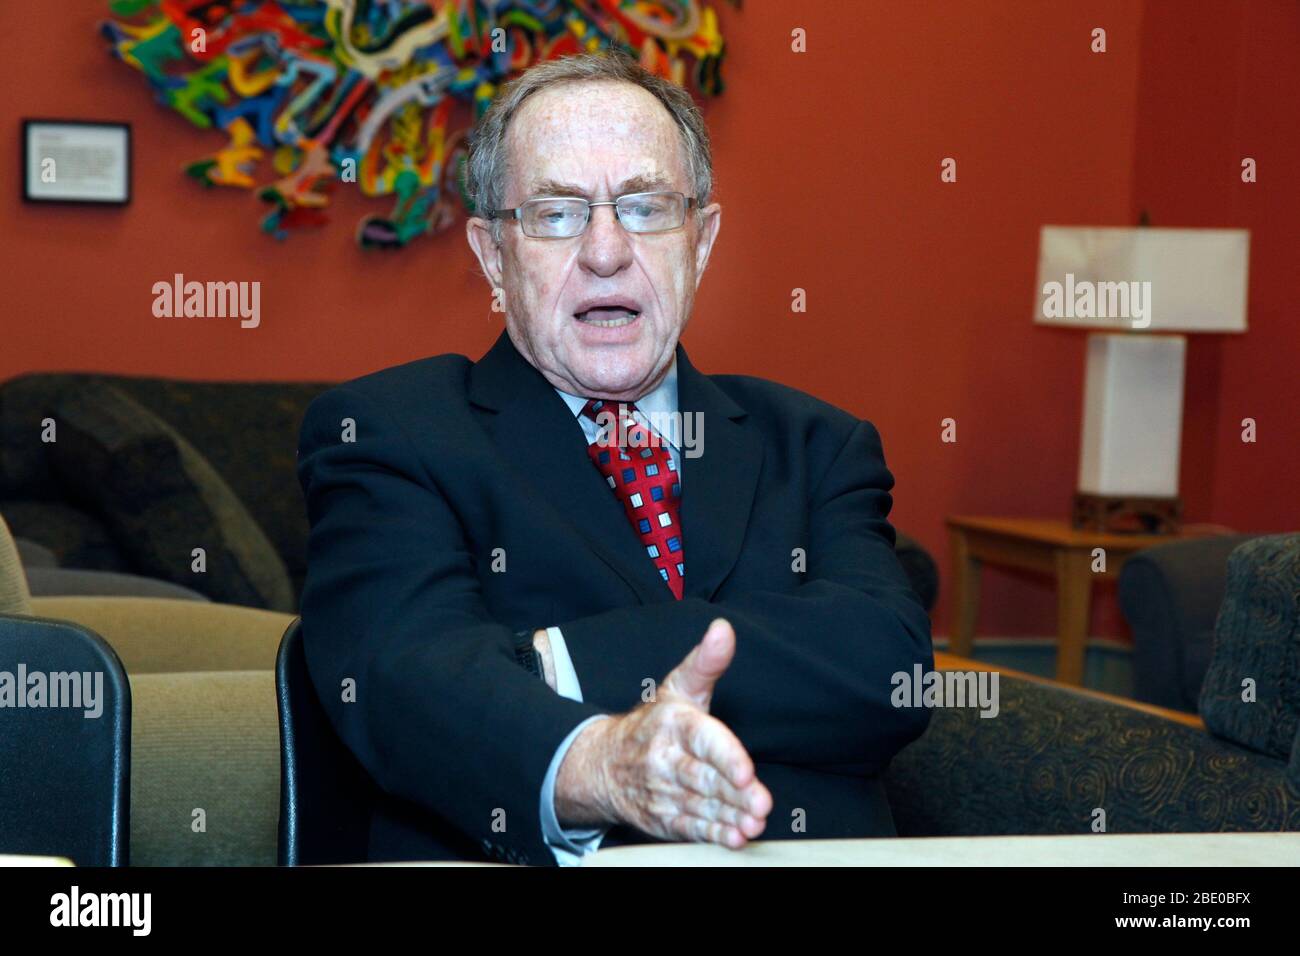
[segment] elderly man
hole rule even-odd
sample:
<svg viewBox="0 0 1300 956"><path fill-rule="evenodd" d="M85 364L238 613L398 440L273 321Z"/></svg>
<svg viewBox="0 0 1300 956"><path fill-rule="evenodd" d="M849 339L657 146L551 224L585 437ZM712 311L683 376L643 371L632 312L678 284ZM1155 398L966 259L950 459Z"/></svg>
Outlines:
<svg viewBox="0 0 1300 956"><path fill-rule="evenodd" d="M928 619L894 556L889 473L874 426L805 394L755 377L702 375L678 343L719 231L707 131L689 95L620 55L596 54L540 63L503 88L478 129L468 169L477 215L467 223L468 240L505 314L505 332L479 362L448 354L385 370L333 389L314 402L303 425L299 467L312 529L302 612L308 668L333 725L381 790L370 825L371 860L466 858L569 864L599 846L650 840L707 841L738 849L751 840L889 835L895 832L879 776L895 753L924 730L929 712L890 706L891 676L932 662Z"/></svg>

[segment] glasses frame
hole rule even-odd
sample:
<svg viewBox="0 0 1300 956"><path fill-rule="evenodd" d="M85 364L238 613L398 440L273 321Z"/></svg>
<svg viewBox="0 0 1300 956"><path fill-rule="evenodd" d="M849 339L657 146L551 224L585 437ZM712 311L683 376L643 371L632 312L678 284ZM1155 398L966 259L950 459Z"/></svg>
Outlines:
<svg viewBox="0 0 1300 956"><path fill-rule="evenodd" d="M655 235L673 231L682 227L690 210L698 206L698 199L675 190L653 190L651 191L625 194L608 201L589 201L576 196L543 196L530 198L517 207L490 211L488 218L493 220L518 221L523 231L523 211L530 203L559 200L584 202L587 207L586 217L580 230L570 236L533 236L524 231L526 238L557 240L577 238L584 235L591 222L593 206L613 206L615 219L628 235ZM622 222L618 215L618 203L626 199L650 195L676 195L685 201L682 224L670 228L645 231L629 230Z"/></svg>

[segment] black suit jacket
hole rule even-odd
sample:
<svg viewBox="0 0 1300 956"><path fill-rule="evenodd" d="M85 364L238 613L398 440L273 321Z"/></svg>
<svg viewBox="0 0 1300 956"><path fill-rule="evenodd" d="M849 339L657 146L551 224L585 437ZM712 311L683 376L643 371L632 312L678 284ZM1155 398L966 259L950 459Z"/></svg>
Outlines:
<svg viewBox="0 0 1300 956"><path fill-rule="evenodd" d="M447 354L388 369L334 388L314 401L303 422L298 467L312 528L302 613L308 669L334 726L382 791L371 825L369 859L487 858L553 864L540 829L538 794L557 745L580 721L594 714L625 712L640 703L646 680L660 681L699 641L713 617L726 616L738 636L734 663L716 686L712 712L739 735L775 801L763 839L893 835L893 824L878 777L895 753L925 729L928 711L891 707L892 674L932 663L929 621L893 553L894 532L887 520L892 482L874 426L806 394L752 376L702 375L677 346L679 407L703 415L702 456L681 458L685 594L675 601L587 452L583 431L564 401L504 335L479 362ZM584 703L563 699L515 663L515 632L559 625L583 689ZM614 828L604 845L648 839L628 828Z"/></svg>

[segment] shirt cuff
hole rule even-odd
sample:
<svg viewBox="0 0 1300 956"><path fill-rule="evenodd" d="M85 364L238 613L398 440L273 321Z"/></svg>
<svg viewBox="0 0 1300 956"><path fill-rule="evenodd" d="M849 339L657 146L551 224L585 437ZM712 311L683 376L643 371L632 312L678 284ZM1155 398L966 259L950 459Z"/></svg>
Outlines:
<svg viewBox="0 0 1300 956"><path fill-rule="evenodd" d="M563 697L580 702L583 701L581 686L561 631L557 626L546 628L552 654L552 662L556 679L556 693Z"/></svg>
<svg viewBox="0 0 1300 956"><path fill-rule="evenodd" d="M584 855L596 852L609 827L599 827L572 829L562 829L555 812L554 803L555 786L560 766L574 740L589 725L595 721L607 719L610 715L596 714L579 723L558 746L552 759L542 785L540 800L541 827L545 843L550 847L559 866L579 866Z"/></svg>

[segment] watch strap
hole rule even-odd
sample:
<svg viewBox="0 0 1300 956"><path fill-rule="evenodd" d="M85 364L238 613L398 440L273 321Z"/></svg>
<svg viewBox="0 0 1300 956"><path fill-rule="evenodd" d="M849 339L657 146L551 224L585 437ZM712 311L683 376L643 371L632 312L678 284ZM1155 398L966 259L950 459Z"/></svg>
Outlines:
<svg viewBox="0 0 1300 956"><path fill-rule="evenodd" d="M517 663L530 673L540 679L544 679L541 657L533 645L533 629L516 632L515 654Z"/></svg>

